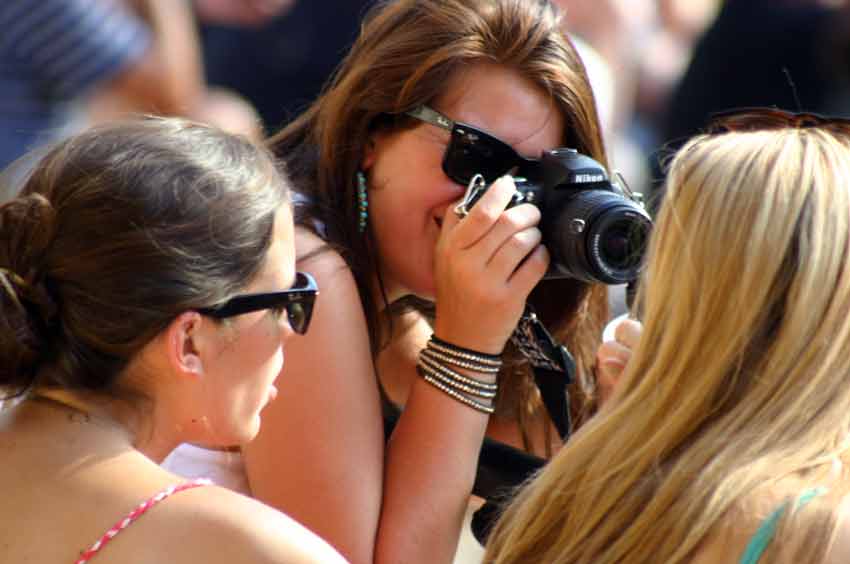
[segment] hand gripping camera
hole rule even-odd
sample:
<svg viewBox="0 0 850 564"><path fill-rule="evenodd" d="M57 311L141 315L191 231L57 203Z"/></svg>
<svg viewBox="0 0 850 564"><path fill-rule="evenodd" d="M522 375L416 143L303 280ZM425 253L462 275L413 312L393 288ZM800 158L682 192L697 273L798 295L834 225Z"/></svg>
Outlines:
<svg viewBox="0 0 850 564"><path fill-rule="evenodd" d="M523 164L513 177L517 191L508 207L522 203L531 203L540 208L542 215L540 226L545 244L552 258L549 270L543 279L568 277L592 283L621 284L635 280L640 272L652 224L651 219L636 196L627 189L611 181L604 167L593 159L570 148L557 148L543 153L540 160ZM465 210L472 206L487 189L483 177L477 175L469 184L465 197L458 207Z"/></svg>

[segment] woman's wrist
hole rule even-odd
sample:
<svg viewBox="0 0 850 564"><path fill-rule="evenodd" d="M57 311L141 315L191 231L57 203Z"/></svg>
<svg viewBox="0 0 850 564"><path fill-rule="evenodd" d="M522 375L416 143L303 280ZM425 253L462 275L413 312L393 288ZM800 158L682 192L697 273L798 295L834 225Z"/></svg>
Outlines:
<svg viewBox="0 0 850 564"><path fill-rule="evenodd" d="M498 392L497 375L503 363L500 356L459 346L432 335L426 346L420 353L417 368L424 380L453 399L483 413L490 414L494 412L496 397Z"/></svg>
<svg viewBox="0 0 850 564"><path fill-rule="evenodd" d="M486 356L499 357L503 352L508 336L495 336L483 335L476 326L467 323L450 325L440 322L439 318L435 321L433 335L442 341L463 349Z"/></svg>

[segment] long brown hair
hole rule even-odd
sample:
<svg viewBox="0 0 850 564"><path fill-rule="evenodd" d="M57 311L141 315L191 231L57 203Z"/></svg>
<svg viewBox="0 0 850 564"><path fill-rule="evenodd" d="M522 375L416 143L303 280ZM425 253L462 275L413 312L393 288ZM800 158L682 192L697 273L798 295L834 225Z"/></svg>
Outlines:
<svg viewBox="0 0 850 564"><path fill-rule="evenodd" d="M287 187L269 153L246 139L183 120L153 118L99 127L59 143L38 163L19 196L0 207L0 387L15 394L40 385L108 392L131 357L182 311L219 303L245 287L260 269L271 241L275 212L288 201Z"/></svg>
<svg viewBox="0 0 850 564"><path fill-rule="evenodd" d="M450 79L469 65L479 62L497 63L518 71L550 96L566 120L563 143L606 163L595 104L584 66L570 41L563 35L554 6L539 0L401 0L379 3L365 18L359 37L321 97L304 114L270 140L278 156L285 158L297 190L307 195L310 205L305 226L317 219L325 226L329 243L341 251L357 280L372 339L373 353L380 349L378 315L384 304L376 303L371 290L378 265L370 236L359 233L355 177L371 134L381 127L409 127L413 123L388 118L439 98ZM573 387L575 418L586 412L593 394L593 382L590 371L602 326L607 316L607 294L605 288L564 280L542 283L531 297L541 316L573 352L579 364L580 382ZM522 418L530 403L540 406L526 370L507 369L499 414Z"/></svg>

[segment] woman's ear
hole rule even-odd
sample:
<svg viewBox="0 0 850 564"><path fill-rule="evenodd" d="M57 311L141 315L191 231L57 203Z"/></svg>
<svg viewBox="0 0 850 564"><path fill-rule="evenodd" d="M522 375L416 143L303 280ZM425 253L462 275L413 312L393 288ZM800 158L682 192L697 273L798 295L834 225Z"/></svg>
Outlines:
<svg viewBox="0 0 850 564"><path fill-rule="evenodd" d="M374 165L377 158L377 148L380 141L378 138L381 134L376 132L371 134L370 134L364 149L363 156L361 163L360 170L364 172L368 171Z"/></svg>
<svg viewBox="0 0 850 564"><path fill-rule="evenodd" d="M174 319L166 329L165 336L166 351L168 363L176 373L195 379L201 379L204 374L204 365L201 352L206 343L202 329L204 324L209 322L198 313L190 311L181 314Z"/></svg>

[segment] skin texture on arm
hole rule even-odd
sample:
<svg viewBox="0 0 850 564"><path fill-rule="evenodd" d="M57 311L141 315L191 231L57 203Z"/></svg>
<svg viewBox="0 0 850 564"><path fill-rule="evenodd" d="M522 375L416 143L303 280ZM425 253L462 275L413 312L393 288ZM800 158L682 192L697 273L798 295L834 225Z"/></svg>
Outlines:
<svg viewBox="0 0 850 564"><path fill-rule="evenodd" d="M135 0L128 3L128 8L136 13L149 27L151 35L151 44L143 56L96 92L93 98L91 107L96 119L102 120L111 116L131 111L168 115L192 116L202 102L205 90L199 43L193 16L189 2L164 2L160 0Z"/></svg>
<svg viewBox="0 0 850 564"><path fill-rule="evenodd" d="M260 435L243 449L247 473L253 496L283 511L327 540L353 562L371 562L381 505L384 439L379 395L368 340L365 320L354 280L341 257L332 250L323 250L313 257L300 263L298 267L312 273L320 288L308 334L287 347L283 375L278 382L278 397L262 414L263 421ZM325 244L319 238L300 230L296 237L298 255L303 256Z"/></svg>

